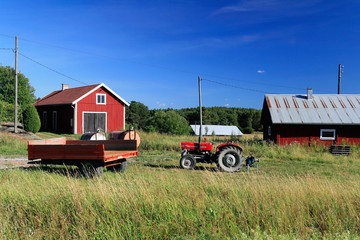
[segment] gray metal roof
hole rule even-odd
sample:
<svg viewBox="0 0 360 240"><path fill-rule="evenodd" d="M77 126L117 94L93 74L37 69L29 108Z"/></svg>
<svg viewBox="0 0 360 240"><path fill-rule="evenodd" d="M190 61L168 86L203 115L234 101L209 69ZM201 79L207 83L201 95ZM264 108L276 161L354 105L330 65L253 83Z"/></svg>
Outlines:
<svg viewBox="0 0 360 240"><path fill-rule="evenodd" d="M356 125L360 124L360 94L313 94L311 99L307 99L307 95L276 94L265 94L265 100L270 112L272 123L277 124L339 124Z"/></svg>
<svg viewBox="0 0 360 240"><path fill-rule="evenodd" d="M242 136L243 134L239 129L237 126L233 126L217 125L203 125L202 128L202 133L204 136L206 135L210 136L214 134L213 133L218 136L232 136L230 135L238 136ZM199 135L200 125L190 125L195 134L195 135Z"/></svg>

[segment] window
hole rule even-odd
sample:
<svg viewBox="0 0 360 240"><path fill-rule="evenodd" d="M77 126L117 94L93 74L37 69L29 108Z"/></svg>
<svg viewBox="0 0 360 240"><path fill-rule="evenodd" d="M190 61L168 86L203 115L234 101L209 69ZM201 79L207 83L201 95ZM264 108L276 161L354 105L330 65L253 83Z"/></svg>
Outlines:
<svg viewBox="0 0 360 240"><path fill-rule="evenodd" d="M43 129L47 129L47 111L45 111L43 112L42 127Z"/></svg>
<svg viewBox="0 0 360 240"><path fill-rule="evenodd" d="M96 104L101 104L105 105L106 103L106 94L96 94Z"/></svg>
<svg viewBox="0 0 360 240"><path fill-rule="evenodd" d="M271 136L271 126L268 126L268 136Z"/></svg>
<svg viewBox="0 0 360 240"><path fill-rule="evenodd" d="M57 111L53 111L52 116L53 117L52 120L52 124L53 130L55 130L56 132L57 128Z"/></svg>
<svg viewBox="0 0 360 240"><path fill-rule="evenodd" d="M320 140L335 140L336 134L335 135L336 131L335 129L321 129L320 132Z"/></svg>

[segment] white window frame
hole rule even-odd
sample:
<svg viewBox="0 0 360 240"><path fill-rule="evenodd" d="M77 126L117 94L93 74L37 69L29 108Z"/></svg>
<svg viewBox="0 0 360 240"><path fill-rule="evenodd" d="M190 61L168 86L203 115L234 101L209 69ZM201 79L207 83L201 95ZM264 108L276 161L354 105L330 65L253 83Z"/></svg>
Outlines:
<svg viewBox="0 0 360 240"><path fill-rule="evenodd" d="M320 132L320 140L335 140L336 138L336 129L321 129ZM323 137L323 133L325 132L331 132L333 133L333 137Z"/></svg>
<svg viewBox="0 0 360 240"><path fill-rule="evenodd" d="M99 105L106 105L106 94L96 94L96 104ZM98 100L100 99L98 98L102 96L104 96L104 102L99 102Z"/></svg>

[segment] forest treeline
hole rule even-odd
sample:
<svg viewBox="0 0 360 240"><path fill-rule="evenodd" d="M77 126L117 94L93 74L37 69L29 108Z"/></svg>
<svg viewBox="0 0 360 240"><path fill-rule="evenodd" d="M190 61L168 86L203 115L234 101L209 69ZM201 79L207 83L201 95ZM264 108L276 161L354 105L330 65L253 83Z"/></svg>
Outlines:
<svg viewBox="0 0 360 240"><path fill-rule="evenodd" d="M149 110L147 106L140 102L132 101L126 112L126 123L133 126L136 129L141 129L150 132L155 132L178 134L190 134L191 130L189 125L194 124L199 124L199 108L170 109L159 109ZM262 130L262 127L260 122L261 116L261 110L249 108L239 108L217 107L203 107L203 124L212 125L236 125L244 133L250 133Z"/></svg>

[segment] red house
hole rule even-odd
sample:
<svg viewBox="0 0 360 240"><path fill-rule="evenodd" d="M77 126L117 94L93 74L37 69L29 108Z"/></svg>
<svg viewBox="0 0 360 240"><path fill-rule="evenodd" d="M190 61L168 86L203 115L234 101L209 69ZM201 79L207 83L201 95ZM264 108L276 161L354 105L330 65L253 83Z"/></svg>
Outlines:
<svg viewBox="0 0 360 240"><path fill-rule="evenodd" d="M326 145L339 144L345 143L350 144L360 144L360 94L312 94L312 89L308 89L307 95L281 94L266 94L264 100L261 119L264 129L263 136L264 140L270 140L277 144L284 145L294 143L298 143L308 145L314 142L319 142Z"/></svg>
<svg viewBox="0 0 360 240"><path fill-rule="evenodd" d="M41 131L61 133L71 133L78 134L90 132L95 132L99 129L106 132L125 129L125 106L129 106L129 104L103 83L100 84L84 86L85 87L69 88L69 84L63 84L62 89L53 92L33 104L37 110L41 120Z"/></svg>

